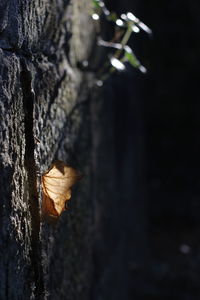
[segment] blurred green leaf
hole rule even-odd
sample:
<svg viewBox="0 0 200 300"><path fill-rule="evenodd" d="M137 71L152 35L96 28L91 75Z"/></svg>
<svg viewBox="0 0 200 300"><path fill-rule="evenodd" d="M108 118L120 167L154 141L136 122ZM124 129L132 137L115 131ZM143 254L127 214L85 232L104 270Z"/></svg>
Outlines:
<svg viewBox="0 0 200 300"><path fill-rule="evenodd" d="M123 61L125 61L125 60L129 62L132 66L139 69L142 73L146 73L147 72L146 68L142 65L135 55L130 47L126 45L124 48L125 53L124 56Z"/></svg>
<svg viewBox="0 0 200 300"><path fill-rule="evenodd" d="M125 51L124 58L134 67L139 68L140 64L141 65L137 58L133 53L132 51L130 52L125 50L127 49L124 49Z"/></svg>
<svg viewBox="0 0 200 300"><path fill-rule="evenodd" d="M116 13L115 12L111 12L108 17L108 20L111 21L116 22L116 21L118 18Z"/></svg>
<svg viewBox="0 0 200 300"><path fill-rule="evenodd" d="M100 3L100 1L98 0L93 0L93 3L94 7L98 9L101 8Z"/></svg>

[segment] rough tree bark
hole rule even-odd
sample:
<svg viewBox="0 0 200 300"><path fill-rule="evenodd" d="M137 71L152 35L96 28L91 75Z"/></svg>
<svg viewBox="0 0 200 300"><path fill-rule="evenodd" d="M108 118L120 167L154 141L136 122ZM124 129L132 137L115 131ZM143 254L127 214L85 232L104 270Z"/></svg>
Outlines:
<svg viewBox="0 0 200 300"><path fill-rule="evenodd" d="M130 274L135 265L135 261L144 256L138 249L145 248L141 233L145 231L143 219L139 217L143 208L143 174L139 172L142 158L141 144L142 127L140 123L140 110L136 99L128 103L132 91L126 87L131 85L134 77L127 75L108 80L102 89L90 89L93 74L81 71L78 67L79 63L90 57L93 70L101 65L105 52L97 48L97 55L91 56L96 32L90 17L92 0L38 0L34 1L22 0L1 0L0 5L0 143L0 206L0 299L52 299L111 300L132 299L132 280ZM69 210L63 213L56 225L49 224L41 219L41 174L48 169L52 161L60 159L73 165L83 173L84 177L74 190ZM128 128L134 125L134 134ZM103 31L108 31L105 24Z"/></svg>
<svg viewBox="0 0 200 300"><path fill-rule="evenodd" d="M1 201L0 220L0 299L46 299L49 294L49 299L89 299L92 269L91 255L92 231L91 227L93 209L91 193L91 152L90 124L88 98L88 77L77 68L77 62L87 59L90 52L94 34L90 16L91 0L56 1L38 0L34 1L22 0L1 0L0 7L0 109L1 114L0 125L0 168L1 172L0 181ZM86 176L74 192L69 211L64 212L57 225L53 226L41 221L41 193L40 176L56 158L71 163L75 162Z"/></svg>

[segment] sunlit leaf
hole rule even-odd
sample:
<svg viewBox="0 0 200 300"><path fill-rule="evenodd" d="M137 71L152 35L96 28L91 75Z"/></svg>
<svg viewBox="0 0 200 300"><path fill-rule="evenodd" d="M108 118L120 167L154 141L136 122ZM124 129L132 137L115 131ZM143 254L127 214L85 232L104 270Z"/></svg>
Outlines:
<svg viewBox="0 0 200 300"><path fill-rule="evenodd" d="M61 161L55 161L47 172L43 174L42 179L42 189L43 195L42 208L42 212L44 216L49 216L58 217L66 208L66 203L71 197L71 187L82 177L78 171Z"/></svg>

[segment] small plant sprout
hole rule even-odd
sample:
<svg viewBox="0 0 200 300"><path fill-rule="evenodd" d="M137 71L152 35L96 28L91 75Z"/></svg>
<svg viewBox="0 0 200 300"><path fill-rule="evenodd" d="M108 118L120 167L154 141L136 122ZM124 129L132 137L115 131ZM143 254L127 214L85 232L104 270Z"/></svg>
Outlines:
<svg viewBox="0 0 200 300"><path fill-rule="evenodd" d="M101 15L101 13L102 13L107 16L111 15L110 14L109 10L107 9L104 2L100 0L93 0L94 12L95 10L96 14Z"/></svg>
<svg viewBox="0 0 200 300"><path fill-rule="evenodd" d="M111 48L113 54L108 56L109 60L101 70L100 73L100 78L103 82L107 78L109 74L114 72L115 70L120 71L124 71L126 67L125 68L125 63L129 62L128 63L135 68L139 70L143 73L147 72L146 68L140 62L135 55L132 49L127 45L130 38L133 34L138 34L141 30L145 32L150 35L152 34L152 30L146 25L142 22L131 12L123 13L119 18L115 12L111 12L106 8L105 3L101 0L93 0L93 7L94 11L91 17L95 20L99 20L103 14L107 21L114 23L115 27L114 37L110 41L106 41L100 38L98 40L98 45L104 47ZM110 63L110 68L108 67Z"/></svg>

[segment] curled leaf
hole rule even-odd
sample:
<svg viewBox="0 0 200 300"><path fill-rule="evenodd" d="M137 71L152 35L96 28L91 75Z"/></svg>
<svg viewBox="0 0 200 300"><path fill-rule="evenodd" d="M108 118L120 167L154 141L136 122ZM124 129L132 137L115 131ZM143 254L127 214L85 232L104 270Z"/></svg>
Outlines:
<svg viewBox="0 0 200 300"><path fill-rule="evenodd" d="M67 165L61 161L55 161L49 170L43 174L42 179L42 189L43 195L42 208L42 212L43 216L59 217L66 208L66 203L71 197L71 187L82 177L79 172L75 169Z"/></svg>

